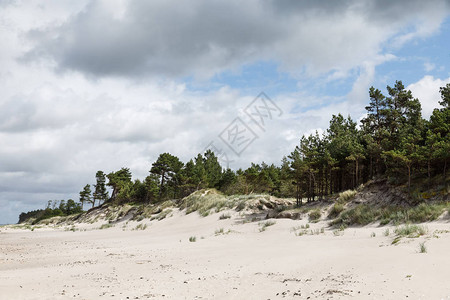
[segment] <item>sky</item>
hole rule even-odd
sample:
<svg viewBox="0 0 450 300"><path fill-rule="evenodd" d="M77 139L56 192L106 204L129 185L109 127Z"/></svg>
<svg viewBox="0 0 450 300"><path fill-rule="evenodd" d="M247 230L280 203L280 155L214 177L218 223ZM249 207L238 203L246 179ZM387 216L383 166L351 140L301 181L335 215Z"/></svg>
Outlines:
<svg viewBox="0 0 450 300"><path fill-rule="evenodd" d="M282 157L293 151L302 135L325 131L332 115L340 113L358 120L364 117L370 85L386 93L386 86L401 80L421 102L424 118L428 118L440 99L439 88L450 82L450 1L439 0L421 1L361 1L355 0L333 1L258 0L237 1L197 0L185 1L163 0L144 1L132 0L54 0L30 1L0 0L0 224L16 223L21 212L44 208L48 200L77 199L84 184L95 184L95 172L100 169L107 173L129 166L135 179L144 179L160 153L169 152L186 162L208 148L217 151L223 165L233 169L246 168L251 162L280 164Z"/></svg>

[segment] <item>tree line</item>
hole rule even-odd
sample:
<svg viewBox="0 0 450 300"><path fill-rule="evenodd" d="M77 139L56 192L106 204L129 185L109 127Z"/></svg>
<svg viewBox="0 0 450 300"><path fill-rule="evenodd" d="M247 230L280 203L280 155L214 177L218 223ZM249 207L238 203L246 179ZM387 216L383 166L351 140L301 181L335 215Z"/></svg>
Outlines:
<svg viewBox="0 0 450 300"><path fill-rule="evenodd" d="M143 180L133 180L129 167L107 174L101 171L96 172L96 183L92 186L87 184L80 193L80 201L83 205L88 202L93 207L105 202L117 204L128 203L153 203L161 200L182 198L197 190L205 188L215 188L227 194L266 193L280 197L296 197L297 205L301 205L303 199L310 201L321 199L328 195L355 188L361 184L375 178L385 178L395 184L404 184L410 192L412 179L426 180L428 186L435 180L442 180L442 185L448 186L447 171L450 154L450 84L440 88L441 101L428 120L422 117L420 101L412 95L411 91L405 89L401 81L396 81L393 87L387 85L386 94L372 86L369 90L369 104L365 108L367 113L359 124L349 116L345 117L341 114L333 115L325 132L302 136L294 150L282 158L280 166L263 163L257 164L253 163L246 169L231 170L222 168L215 153L209 150L184 163L177 157L169 153L162 153L152 165L148 176Z"/></svg>
<svg viewBox="0 0 450 300"><path fill-rule="evenodd" d="M216 155L209 150L184 163L177 157L169 153L160 154L149 171L149 175L143 181L137 180L132 181L132 175L127 167L107 175L108 185L113 191L109 200L116 203L131 202L149 203L171 198L180 198L202 188L215 188L227 194L267 193L281 197L296 197L299 205L304 197L309 201L323 198L328 195L356 187L370 179L385 177L395 184L405 184L410 190L412 178L426 178L428 186L436 176L440 176L444 185L448 184L446 179L448 161L450 156L450 115L449 111L450 99L450 84L440 88L441 100L441 108L436 108L428 120L422 118L420 101L412 95L411 91L405 89L401 81L396 81L394 86L386 86L387 94L371 86L369 93L369 104L366 108L367 114L359 124L349 116L345 118L342 114L333 115L328 128L324 134L317 133L301 137L298 147L282 159L280 166L269 165L263 162L259 164L251 163L250 168L234 171L230 169L222 169ZM93 198L80 197L94 204L96 200L106 200L103 191L98 193L98 186L104 186L97 181ZM82 191L89 192L88 186Z"/></svg>

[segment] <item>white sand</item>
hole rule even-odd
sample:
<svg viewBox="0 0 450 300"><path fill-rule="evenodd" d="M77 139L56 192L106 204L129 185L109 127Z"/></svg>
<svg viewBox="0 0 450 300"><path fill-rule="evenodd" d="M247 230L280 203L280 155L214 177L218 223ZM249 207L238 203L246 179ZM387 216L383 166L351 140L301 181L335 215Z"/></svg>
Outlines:
<svg viewBox="0 0 450 300"><path fill-rule="evenodd" d="M76 225L86 231L69 231L50 229L23 230L0 228L0 299L250 299L347 299L450 299L450 231L450 225L447 220L425 224L429 230L429 234L423 237L411 239L404 237L398 245L392 245L394 227L381 227L347 228L339 237L329 228L317 235L296 236L290 229L308 221L276 220L276 224L260 233L258 222L242 224L235 211L232 219L219 220L220 213L203 218L194 213L186 216L176 211L175 216L159 221L148 222L147 230L131 230L141 223L131 222L124 228L125 223L120 223L111 228L98 230L98 225ZM328 226L326 222L311 224L310 231ZM419 253L419 243L425 241L427 253ZM215 231L221 228L230 233L217 235ZM385 228L390 228L391 236L384 236ZM196 236L196 242L188 242L191 236ZM372 231L377 236L371 237Z"/></svg>

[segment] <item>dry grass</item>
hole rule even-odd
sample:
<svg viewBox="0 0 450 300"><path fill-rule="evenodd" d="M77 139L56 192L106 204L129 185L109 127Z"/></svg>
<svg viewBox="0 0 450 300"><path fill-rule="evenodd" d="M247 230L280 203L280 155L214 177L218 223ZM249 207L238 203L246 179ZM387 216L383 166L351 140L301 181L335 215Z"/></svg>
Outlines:
<svg viewBox="0 0 450 300"><path fill-rule="evenodd" d="M338 200L341 204L342 203L348 202L354 198L357 192L356 190L349 190L339 193L339 197Z"/></svg>

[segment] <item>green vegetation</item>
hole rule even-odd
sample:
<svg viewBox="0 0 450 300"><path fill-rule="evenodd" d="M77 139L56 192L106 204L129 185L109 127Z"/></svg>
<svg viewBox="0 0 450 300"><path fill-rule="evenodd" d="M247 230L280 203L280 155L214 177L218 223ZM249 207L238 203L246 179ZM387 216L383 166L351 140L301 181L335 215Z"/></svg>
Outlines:
<svg viewBox="0 0 450 300"><path fill-rule="evenodd" d="M142 224L138 224L135 228L135 230L143 230L147 229L147 224L146 224L140 223Z"/></svg>
<svg viewBox="0 0 450 300"><path fill-rule="evenodd" d="M426 253L427 251L427 249L425 245L425 242L423 242L419 244L419 252L422 253Z"/></svg>
<svg viewBox="0 0 450 300"><path fill-rule="evenodd" d="M337 217L343 210L344 212L344 205L339 203L335 203L332 207L329 213L328 218L332 219Z"/></svg>
<svg viewBox="0 0 450 300"><path fill-rule="evenodd" d="M321 215L320 209L315 209L311 211L310 210L308 217L309 215L309 220L312 221L316 221L320 219Z"/></svg>
<svg viewBox="0 0 450 300"><path fill-rule="evenodd" d="M158 214L151 217L150 220L155 220L155 219L159 221L162 220L168 216L172 213L172 209L165 209Z"/></svg>
<svg viewBox="0 0 450 300"><path fill-rule="evenodd" d="M233 201L228 201L225 196L216 190L212 189L213 190L203 190L197 191L188 196L183 199L182 208L186 208L186 213L191 213L197 211L202 216L208 216L210 212L213 208L218 213L221 209L230 208L233 206Z"/></svg>
<svg viewBox="0 0 450 300"><path fill-rule="evenodd" d="M428 204L424 203L417 206L408 208L404 208L396 206L390 206L378 207L371 205L361 204L342 212L336 219L331 222L331 225L345 224L346 225L366 225L376 221L380 221L380 225L385 225L391 222L395 224L406 223L410 222L414 223L418 223L436 220L445 210L449 204L443 203Z"/></svg>
<svg viewBox="0 0 450 300"><path fill-rule="evenodd" d="M428 228L424 226L407 224L406 225L399 227L397 227L394 231L394 232L397 236L402 237L415 238L424 235L428 233Z"/></svg>
<svg viewBox="0 0 450 300"><path fill-rule="evenodd" d="M448 207L443 204L430 204L449 196L448 164L450 156L450 84L440 88L441 101L428 120L422 118L420 101L412 96L411 91L405 89L401 81L396 81L394 85L386 87L386 93L371 86L368 95L367 115L359 124L349 116L345 117L341 114L332 115L328 127L323 134L316 133L301 137L297 146L281 160L281 166L253 163L247 168L238 170L222 169L215 153L209 150L184 163L177 157L169 153L160 154L149 170L149 174L144 180L134 179L128 167L108 174L98 171L95 175L94 191L88 183L80 193L80 207L91 202L92 208L105 202L109 205L121 205L125 204L140 205L151 204L155 206L169 199L184 199L181 205L189 213L197 210L202 216L206 216L212 211L217 212L226 208L241 210L247 207L250 198L258 196L262 199L271 195L278 197L295 198L297 206L329 197L339 196L328 217L336 219L333 224L362 225L379 220L381 224L404 222L418 222L434 220ZM377 178L383 178L400 188L410 201L407 205L419 205L414 208L407 208L386 204L382 207L372 207L362 204L345 209L362 184ZM54 216L62 216L68 214L53 207L21 214L19 223L31 218L40 220ZM311 220L318 220L321 212L313 209L309 214ZM281 209L268 206L261 200L255 209ZM243 194L226 199L225 195ZM106 189L106 185L112 190L110 196ZM205 189L210 193L207 198L204 194Z"/></svg>
<svg viewBox="0 0 450 300"><path fill-rule="evenodd" d="M189 239L189 242L196 242L196 237L195 236L191 236Z"/></svg>
<svg viewBox="0 0 450 300"><path fill-rule="evenodd" d="M260 226L259 231L260 232L261 232L265 231L267 227L271 226L276 224L276 222L271 220L269 220L265 222L260 222L258 225Z"/></svg>
<svg viewBox="0 0 450 300"><path fill-rule="evenodd" d="M341 224L348 226L351 225L366 225L376 220L378 215L378 211L373 207L365 204L362 204L347 210L341 213L339 217L336 220L332 221L332 225Z"/></svg>
<svg viewBox="0 0 450 300"><path fill-rule="evenodd" d="M55 201L48 201L46 209L42 209L26 212L28 213L21 213L19 217L19 224L30 220L33 225L38 223L43 220L51 218L57 216L65 216L77 214L81 213L82 211L81 203L76 203L74 200L70 199L67 201L63 200L59 201L53 200Z"/></svg>
<svg viewBox="0 0 450 300"><path fill-rule="evenodd" d="M103 224L98 228L102 230L103 229L107 229L113 227L114 227L114 225L107 223L108 224Z"/></svg>

